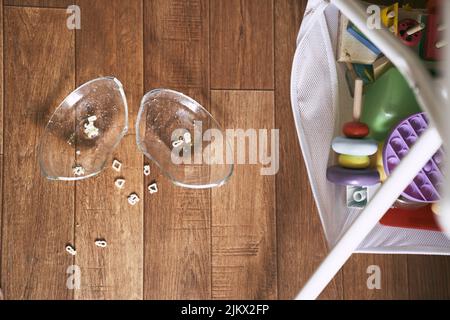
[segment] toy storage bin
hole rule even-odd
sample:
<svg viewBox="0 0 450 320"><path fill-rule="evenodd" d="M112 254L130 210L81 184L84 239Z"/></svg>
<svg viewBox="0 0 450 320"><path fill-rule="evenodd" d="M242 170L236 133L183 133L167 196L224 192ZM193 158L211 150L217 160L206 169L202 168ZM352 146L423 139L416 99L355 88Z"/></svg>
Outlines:
<svg viewBox="0 0 450 320"><path fill-rule="evenodd" d="M326 169L334 163L334 157L330 148L332 139L340 134L343 123L352 117L352 102L345 78L345 67L336 62L335 54L336 50L339 13L336 7L324 0L310 0L299 34L293 66L291 84L291 100L296 126L312 189L329 246L333 247L362 211L358 209L348 209L345 204L345 196L346 188L327 182ZM367 253L416 254L450 255L450 240L440 232L389 227L378 224L365 239L356 252Z"/></svg>

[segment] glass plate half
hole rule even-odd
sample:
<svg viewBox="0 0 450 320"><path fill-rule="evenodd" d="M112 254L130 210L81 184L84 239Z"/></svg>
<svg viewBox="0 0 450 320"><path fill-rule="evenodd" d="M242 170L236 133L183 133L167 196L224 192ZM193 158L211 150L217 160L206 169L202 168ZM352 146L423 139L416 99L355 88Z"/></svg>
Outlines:
<svg viewBox="0 0 450 320"><path fill-rule="evenodd" d="M142 100L136 125L136 137L138 146L145 156L155 162L166 176L176 185L188 188L201 189L223 186L232 175L234 166L229 156L232 155L230 145L225 132L211 114L196 101L180 92L166 89L157 89L147 93Z"/></svg>
<svg viewBox="0 0 450 320"><path fill-rule="evenodd" d="M53 180L64 180L68 181L85 179L99 174L104 168L112 153L128 130L128 108L124 90L120 81L112 77L104 77L87 82L68 95L55 111L48 124L40 141L38 152L38 158L42 174L47 178Z"/></svg>

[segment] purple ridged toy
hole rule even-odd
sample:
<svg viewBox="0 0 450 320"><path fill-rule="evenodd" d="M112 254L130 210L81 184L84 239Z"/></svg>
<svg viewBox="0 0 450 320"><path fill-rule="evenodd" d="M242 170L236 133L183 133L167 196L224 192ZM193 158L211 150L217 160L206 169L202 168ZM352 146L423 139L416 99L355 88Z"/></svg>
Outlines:
<svg viewBox="0 0 450 320"><path fill-rule="evenodd" d="M409 117L400 123L392 132L386 140L383 152L383 162L387 176L391 173L403 158L408 154L409 150L413 145L421 134L428 128L428 120L424 113L419 113ZM441 167L443 160L443 153L442 149L435 154L407 188L402 195L407 199L414 201L430 203L439 201L440 197L439 190L443 182L443 175L441 171Z"/></svg>

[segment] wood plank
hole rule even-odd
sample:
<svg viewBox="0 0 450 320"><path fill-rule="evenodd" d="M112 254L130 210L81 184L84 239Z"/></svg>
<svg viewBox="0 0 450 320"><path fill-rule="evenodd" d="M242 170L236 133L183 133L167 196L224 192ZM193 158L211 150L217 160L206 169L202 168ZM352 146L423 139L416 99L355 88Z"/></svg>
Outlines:
<svg viewBox="0 0 450 320"><path fill-rule="evenodd" d="M292 63L296 45L296 39L306 6L307 1L287 0L276 0L275 5L275 84L276 127L280 130L280 170L276 176L277 222L278 266L278 281L279 299L292 299L306 282L318 266L328 251L323 232L308 179L307 173L302 156L292 115L290 100L290 79ZM328 299L337 299L342 298L341 274L339 274L323 293L321 298Z"/></svg>
<svg viewBox="0 0 450 320"><path fill-rule="evenodd" d="M3 10L3 0L0 0L0 15L1 19L0 28L0 205L2 209L0 212L0 300L3 300L2 281L2 232L3 226L2 222L3 216L3 153L3 113L4 91L4 81L3 74L4 76L3 61L3 23L4 19Z"/></svg>
<svg viewBox="0 0 450 320"><path fill-rule="evenodd" d="M74 65L74 34L65 27L66 15L64 10L27 8L4 7L5 27L4 33L5 41L5 81L4 194L4 210L2 254L2 288L7 299L71 299L74 293L66 288L66 271L68 266L73 264L73 258L65 252L65 243L73 241L74 192L72 183L48 181L40 175L36 151L39 139L50 116L56 107L74 87L75 80Z"/></svg>
<svg viewBox="0 0 450 320"><path fill-rule="evenodd" d="M149 89L158 86L169 88L201 88L206 99L208 97L209 83L209 2L204 0L192 0L188 1L178 0L171 0L167 1L161 0L145 0L145 33L146 81Z"/></svg>
<svg viewBox="0 0 450 320"><path fill-rule="evenodd" d="M152 171L156 178L146 179L146 186L154 180L158 183L159 192L151 197L145 196L145 239L146 243L145 252L145 299L210 299L211 274L210 263L210 191L184 190L175 186L152 165Z"/></svg>
<svg viewBox="0 0 450 320"><path fill-rule="evenodd" d="M3 217L3 212L1 212L0 215L0 300L3 300L4 296L3 297L2 283L3 285L2 276L2 261L3 257L2 252L2 235L3 223L2 225ZM0 155L0 205L2 209L3 207L3 155ZM0 0L0 4L1 4L1 0Z"/></svg>
<svg viewBox="0 0 450 320"><path fill-rule="evenodd" d="M211 59L214 63L211 70L211 84L213 89L274 89L273 18L273 0L211 0ZM225 67L228 72L223 72Z"/></svg>
<svg viewBox="0 0 450 320"><path fill-rule="evenodd" d="M0 155L3 155L3 113L4 105L3 107L4 101L4 74L3 69L4 71L3 64L3 23L4 19L3 12L3 0L0 0L0 15L2 23L0 23ZM0 231L0 236L1 234L1 229Z"/></svg>
<svg viewBox="0 0 450 320"><path fill-rule="evenodd" d="M408 269L409 289L410 299L450 299L450 277L449 273L450 267L450 257L426 256L408 256L407 260L408 264Z"/></svg>
<svg viewBox="0 0 450 320"><path fill-rule="evenodd" d="M390 299L403 300L409 298L408 289L408 281L407 258L405 255L385 255L363 254L354 254L346 264L343 269L344 289L344 299L353 300L355 299L360 300L392 300ZM381 275L381 290L374 289L372 290L368 289L367 282L370 275L367 273L368 267L373 265L380 267Z"/></svg>
<svg viewBox="0 0 450 320"><path fill-rule="evenodd" d="M211 299L210 219L210 190L189 190L176 187L164 177L156 166L152 165L152 177L146 179L146 186L155 179L159 186L159 192L151 196L146 193L145 202L145 248L145 299ZM209 108L209 1L205 0L158 0L145 2L145 58L145 76L146 90L159 87L169 87L184 92L200 102L204 107Z"/></svg>
<svg viewBox="0 0 450 320"><path fill-rule="evenodd" d="M143 299L143 202L131 208L127 201L127 196L135 191L143 199L143 155L136 149L134 130L130 130L129 134L123 139L113 156L124 164L121 175L126 178L126 188L119 192L114 186L114 180L120 176L109 167L98 177L77 183L76 200L76 243L79 253L76 257L76 263L80 266L83 278L81 290L76 291L75 299ZM81 84L97 77L113 75L121 81L125 88L129 107L130 129L137 114L140 100L143 93L143 50L142 1L138 0L125 1L117 0L80 0L76 3L82 8L82 27L77 34L77 83ZM108 244L108 248L100 249L93 244L97 238L104 238Z"/></svg>
<svg viewBox="0 0 450 320"><path fill-rule="evenodd" d="M260 171L262 165L243 165L236 165L234 175L228 184L212 191L212 294L214 299L277 299L277 292L276 226L275 221L275 177L271 175L263 176ZM212 113L223 126L230 129L274 129L274 92L252 91L212 91L211 101ZM246 116L242 116L244 111Z"/></svg>
<svg viewBox="0 0 450 320"><path fill-rule="evenodd" d="M17 6L39 7L46 8L44 7L53 8L66 8L74 3L74 1L72 0L4 0L4 5Z"/></svg>

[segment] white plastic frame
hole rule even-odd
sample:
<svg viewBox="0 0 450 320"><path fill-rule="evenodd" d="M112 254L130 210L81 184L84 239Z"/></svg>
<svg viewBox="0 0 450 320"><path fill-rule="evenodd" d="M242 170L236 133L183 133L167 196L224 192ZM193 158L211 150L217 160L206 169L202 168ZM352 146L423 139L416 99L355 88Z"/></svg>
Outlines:
<svg viewBox="0 0 450 320"><path fill-rule="evenodd" d="M316 299L378 222L428 161L440 148L443 140L448 143L450 136L450 126L446 124L448 108L445 104L442 92L444 88L433 80L429 73L420 60L410 49L405 46L386 29L368 29L367 24L367 14L364 7L355 0L329 0L335 6L367 36L393 63L403 75L416 95L418 101L430 119L430 127L419 139L414 146L374 196L368 205L345 233L304 286L296 298L300 300L309 300ZM450 212L450 195L448 187L442 200L441 226L448 232ZM447 73L447 93L450 93L450 81ZM448 13L445 21L450 21ZM445 11L449 12L450 8Z"/></svg>

